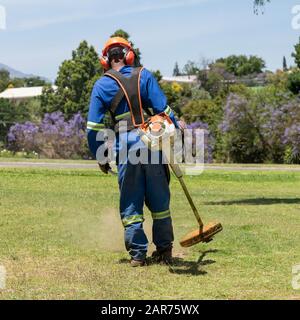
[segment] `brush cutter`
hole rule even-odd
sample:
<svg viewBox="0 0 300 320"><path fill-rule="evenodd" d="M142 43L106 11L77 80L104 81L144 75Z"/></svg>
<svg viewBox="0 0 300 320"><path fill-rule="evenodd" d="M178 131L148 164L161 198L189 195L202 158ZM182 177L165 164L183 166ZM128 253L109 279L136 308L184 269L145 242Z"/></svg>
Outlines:
<svg viewBox="0 0 300 320"><path fill-rule="evenodd" d="M178 179L186 196L194 214L197 221L199 225L199 229L193 231L186 235L180 242L182 247L189 247L194 245L200 242L206 242L206 243L211 241L214 235L222 231L224 229L220 223L210 223L204 227L204 224L193 201L185 183L183 179L183 174L178 164L174 164L170 163L170 166L175 175Z"/></svg>
<svg viewBox="0 0 300 320"><path fill-rule="evenodd" d="M199 225L198 229L191 232L184 237L180 242L182 247L189 247L201 242L207 243L211 241L214 235L222 231L224 227L219 223L210 223L205 226L194 203L183 179L183 174L181 169L178 164L175 164L174 157L174 143L169 143L165 144L162 142L168 140L174 141L175 131L175 127L172 121L167 114L164 113L154 116L138 129L142 140L151 150L163 150L169 163L169 165L179 181L191 207L197 221ZM169 150L165 150L165 146L169 146Z"/></svg>

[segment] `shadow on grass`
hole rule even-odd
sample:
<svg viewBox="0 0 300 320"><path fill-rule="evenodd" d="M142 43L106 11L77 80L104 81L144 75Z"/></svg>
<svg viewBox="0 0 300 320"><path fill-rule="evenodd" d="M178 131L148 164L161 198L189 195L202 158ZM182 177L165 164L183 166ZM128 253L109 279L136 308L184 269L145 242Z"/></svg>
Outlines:
<svg viewBox="0 0 300 320"><path fill-rule="evenodd" d="M300 198L254 198L250 199L233 200L229 201L211 202L205 202L205 205L263 205L284 204L300 204Z"/></svg>
<svg viewBox="0 0 300 320"><path fill-rule="evenodd" d="M188 261L182 258L176 257L175 256L172 260L172 264L168 265L169 269L170 272L176 274L187 274L195 276L202 275L206 275L207 271L201 269L201 267L209 265L215 263L215 260L208 259L204 260L207 254L219 252L215 249L213 250L208 250L201 252L201 254L197 261ZM149 266L154 265L160 263L155 262L155 260L151 258L147 258L147 265ZM130 260L125 258L119 260L120 265L121 264L127 264L129 265Z"/></svg>
<svg viewBox="0 0 300 320"><path fill-rule="evenodd" d="M209 265L215 263L215 260L208 259L204 260L207 254L219 252L215 249L213 250L208 250L201 252L201 254L197 261L188 261L182 258L176 258L178 257L173 258L173 264L169 266L169 270L171 273L180 274L187 274L195 276L203 275L207 275L207 271L201 269L201 267Z"/></svg>

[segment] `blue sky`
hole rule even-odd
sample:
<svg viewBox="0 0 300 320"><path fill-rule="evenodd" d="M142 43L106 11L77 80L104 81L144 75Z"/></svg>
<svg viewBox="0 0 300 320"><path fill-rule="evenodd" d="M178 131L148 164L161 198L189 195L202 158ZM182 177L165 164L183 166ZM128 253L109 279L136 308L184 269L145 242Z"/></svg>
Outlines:
<svg viewBox="0 0 300 320"><path fill-rule="evenodd" d="M0 0L0 5L5 6L7 14L7 30L0 30L0 62L27 73L33 73L54 79L61 61L70 57L71 51L76 48L81 40L85 39L100 52L104 42L117 29L121 28L130 33L132 41L141 49L143 56L142 62L149 69L160 69L164 75L171 75L176 60L182 68L187 60L199 61L202 57L213 59L231 54L257 54L266 60L268 69L274 70L281 67L283 55L287 57L288 63L292 64L291 52L300 35L300 31L291 28L292 10L293 5L300 4L300 0L273 0L267 7L264 15L253 15L253 0L115 0L111 1L93 0Z"/></svg>

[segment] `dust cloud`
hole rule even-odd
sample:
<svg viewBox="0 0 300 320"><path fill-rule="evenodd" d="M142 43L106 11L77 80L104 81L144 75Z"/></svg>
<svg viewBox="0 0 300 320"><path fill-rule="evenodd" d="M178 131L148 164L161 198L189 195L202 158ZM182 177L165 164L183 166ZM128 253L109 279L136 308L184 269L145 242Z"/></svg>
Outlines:
<svg viewBox="0 0 300 320"><path fill-rule="evenodd" d="M72 223L68 223L68 228L72 235L73 240L79 247L83 247L90 250L98 250L108 252L126 252L124 241L124 227L123 227L118 209L110 208L101 208L99 211L99 215L80 217L80 219L72 219ZM147 211L144 215L145 219L144 228L146 234L149 242L149 253L151 253L155 250L155 246L152 243L152 217Z"/></svg>

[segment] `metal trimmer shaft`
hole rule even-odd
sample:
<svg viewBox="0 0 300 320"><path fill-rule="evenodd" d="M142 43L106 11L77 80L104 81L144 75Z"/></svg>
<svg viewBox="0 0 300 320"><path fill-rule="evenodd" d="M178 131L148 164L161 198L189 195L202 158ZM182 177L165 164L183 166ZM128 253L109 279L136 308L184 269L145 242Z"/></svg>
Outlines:
<svg viewBox="0 0 300 320"><path fill-rule="evenodd" d="M203 228L204 224L194 203L188 190L183 178L183 174L178 164L171 164L170 162L170 166L175 175L178 179L186 196L194 214L199 224L200 228Z"/></svg>

